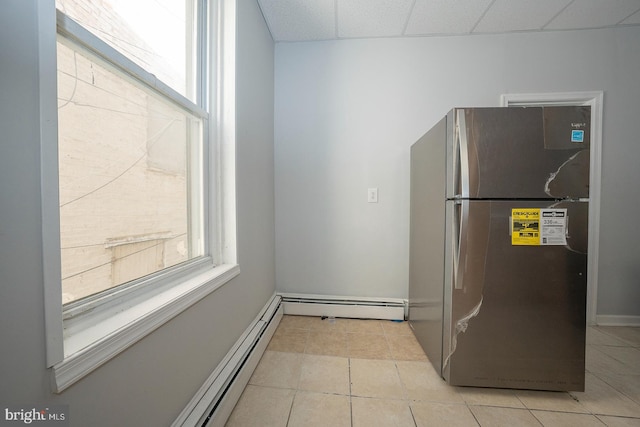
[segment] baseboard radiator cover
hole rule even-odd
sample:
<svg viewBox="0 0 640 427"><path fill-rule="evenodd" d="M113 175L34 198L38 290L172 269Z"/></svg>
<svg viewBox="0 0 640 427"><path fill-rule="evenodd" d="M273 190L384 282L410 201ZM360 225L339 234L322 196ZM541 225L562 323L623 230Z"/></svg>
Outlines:
<svg viewBox="0 0 640 427"><path fill-rule="evenodd" d="M173 423L171 427L223 427L240 397L277 327L283 315L282 298L278 295L274 295L253 322L245 331L178 417Z"/></svg>
<svg viewBox="0 0 640 427"><path fill-rule="evenodd" d="M393 320L406 320L408 312L408 302L402 299L353 297L321 295L280 293L285 315L300 315L326 317L359 318Z"/></svg>

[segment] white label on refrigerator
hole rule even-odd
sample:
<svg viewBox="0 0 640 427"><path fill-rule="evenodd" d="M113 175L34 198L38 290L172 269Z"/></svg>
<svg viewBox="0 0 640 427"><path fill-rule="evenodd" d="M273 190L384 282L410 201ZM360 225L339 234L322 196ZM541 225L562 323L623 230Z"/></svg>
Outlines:
<svg viewBox="0 0 640 427"><path fill-rule="evenodd" d="M540 245L566 245L567 225L567 209L540 209Z"/></svg>

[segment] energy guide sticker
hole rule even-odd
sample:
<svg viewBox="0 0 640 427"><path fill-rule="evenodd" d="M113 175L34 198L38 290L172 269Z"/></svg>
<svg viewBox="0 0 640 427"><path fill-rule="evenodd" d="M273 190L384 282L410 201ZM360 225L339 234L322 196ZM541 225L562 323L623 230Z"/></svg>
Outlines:
<svg viewBox="0 0 640 427"><path fill-rule="evenodd" d="M512 245L528 245L532 246L547 245L566 245L567 225L567 209L560 209L514 208L511 215L512 221Z"/></svg>
<svg viewBox="0 0 640 427"><path fill-rule="evenodd" d="M540 209L524 208L512 208L512 245L540 245Z"/></svg>

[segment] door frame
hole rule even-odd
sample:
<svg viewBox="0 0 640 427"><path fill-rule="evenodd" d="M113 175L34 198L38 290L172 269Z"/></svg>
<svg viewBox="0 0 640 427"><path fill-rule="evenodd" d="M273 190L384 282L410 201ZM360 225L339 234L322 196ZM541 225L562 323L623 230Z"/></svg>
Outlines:
<svg viewBox="0 0 640 427"><path fill-rule="evenodd" d="M598 267L599 247L601 185L602 128L603 91L582 91L578 92L540 93L510 93L501 95L500 100L501 106L562 106L566 105L591 106L590 164L589 223L587 282L587 297L586 318L589 325L597 324Z"/></svg>

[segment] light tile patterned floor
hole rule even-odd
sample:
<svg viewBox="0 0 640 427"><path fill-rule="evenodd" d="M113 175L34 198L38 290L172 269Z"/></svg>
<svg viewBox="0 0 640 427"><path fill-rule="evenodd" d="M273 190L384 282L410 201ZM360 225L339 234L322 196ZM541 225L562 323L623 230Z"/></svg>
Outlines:
<svg viewBox="0 0 640 427"><path fill-rule="evenodd" d="M588 427L593 426L640 427L640 328L604 327L590 327L587 334L586 391L568 393L458 387L450 387L436 374L406 323L374 320L332 319L285 315L242 396L227 423L228 427L302 427L324 426L338 427L433 426L505 426Z"/></svg>

